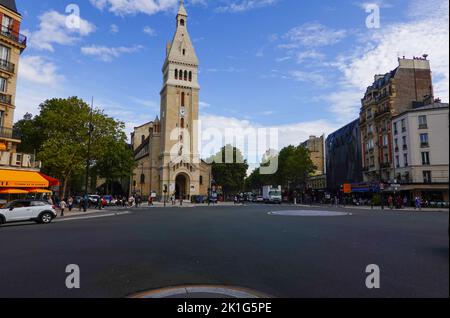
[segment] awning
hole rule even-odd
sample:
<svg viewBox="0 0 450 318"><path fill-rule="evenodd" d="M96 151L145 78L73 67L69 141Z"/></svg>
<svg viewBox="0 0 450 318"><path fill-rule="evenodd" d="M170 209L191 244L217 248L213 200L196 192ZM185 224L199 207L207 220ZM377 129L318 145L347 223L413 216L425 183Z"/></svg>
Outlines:
<svg viewBox="0 0 450 318"><path fill-rule="evenodd" d="M30 193L26 190L20 189L0 189L0 194L27 194Z"/></svg>
<svg viewBox="0 0 450 318"><path fill-rule="evenodd" d="M49 187L49 181L43 177L40 173L31 171L9 170L0 170L0 188L45 188Z"/></svg>
<svg viewBox="0 0 450 318"><path fill-rule="evenodd" d="M49 182L49 186L59 186L60 184L59 180L55 178L48 176L42 173L38 173Z"/></svg>
<svg viewBox="0 0 450 318"><path fill-rule="evenodd" d="M27 189L28 193L44 193L44 194L48 193L52 193L52 191L47 189Z"/></svg>

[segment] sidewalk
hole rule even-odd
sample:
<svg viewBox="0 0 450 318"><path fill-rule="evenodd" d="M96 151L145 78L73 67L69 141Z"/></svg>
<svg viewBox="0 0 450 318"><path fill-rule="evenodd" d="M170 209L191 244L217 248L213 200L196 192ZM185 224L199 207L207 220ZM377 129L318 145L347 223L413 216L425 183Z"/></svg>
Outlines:
<svg viewBox="0 0 450 318"><path fill-rule="evenodd" d="M396 208L390 209L391 208L385 206L383 210L380 206L374 206L373 208L370 206L361 206L345 205L347 206L339 205L340 206L332 205L305 205L299 204L295 205L291 204L289 205L300 207L310 207L310 208L314 207L319 208L321 207L350 209L367 210L373 210L373 211L377 210L382 211L405 212L449 212L449 208L422 208L421 210L415 209L411 207L399 209L394 209Z"/></svg>

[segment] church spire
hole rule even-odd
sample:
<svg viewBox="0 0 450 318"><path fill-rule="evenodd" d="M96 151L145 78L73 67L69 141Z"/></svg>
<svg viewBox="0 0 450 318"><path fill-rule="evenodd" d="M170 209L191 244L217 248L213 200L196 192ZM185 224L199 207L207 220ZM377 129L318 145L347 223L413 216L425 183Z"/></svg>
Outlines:
<svg viewBox="0 0 450 318"><path fill-rule="evenodd" d="M180 3L176 19L177 19L177 27L183 27L185 26L188 15L186 10L184 6L184 0L180 0Z"/></svg>

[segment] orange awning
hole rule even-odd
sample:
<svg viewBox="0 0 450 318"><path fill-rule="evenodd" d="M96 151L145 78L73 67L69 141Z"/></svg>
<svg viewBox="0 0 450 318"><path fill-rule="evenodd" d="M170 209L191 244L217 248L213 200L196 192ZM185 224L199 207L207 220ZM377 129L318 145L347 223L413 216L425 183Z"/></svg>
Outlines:
<svg viewBox="0 0 450 318"><path fill-rule="evenodd" d="M38 173L49 182L49 186L59 186L60 184L59 180L55 178L48 176L42 173Z"/></svg>
<svg viewBox="0 0 450 318"><path fill-rule="evenodd" d="M30 193L52 193L52 191L47 189L28 189L26 190Z"/></svg>
<svg viewBox="0 0 450 318"><path fill-rule="evenodd" d="M21 189L0 189L0 194L28 194L29 192L25 190Z"/></svg>
<svg viewBox="0 0 450 318"><path fill-rule="evenodd" d="M0 170L0 188L45 188L49 187L49 181L43 177L37 172L30 171L10 170Z"/></svg>

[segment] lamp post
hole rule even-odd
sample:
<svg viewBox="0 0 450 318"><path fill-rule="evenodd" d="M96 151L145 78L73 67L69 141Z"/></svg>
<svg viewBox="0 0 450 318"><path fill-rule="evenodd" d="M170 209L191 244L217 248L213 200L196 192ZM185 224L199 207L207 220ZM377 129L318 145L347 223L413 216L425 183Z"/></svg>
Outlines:
<svg viewBox="0 0 450 318"><path fill-rule="evenodd" d="M89 172L90 165L91 149L91 145L92 133L94 129L92 121L93 113L93 108L94 98L92 97L91 105L90 110L88 126L88 143L87 148L88 146L87 153L86 166L85 187L85 196L84 201L85 199L84 206L84 212L86 212L89 198L88 195Z"/></svg>

